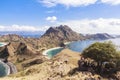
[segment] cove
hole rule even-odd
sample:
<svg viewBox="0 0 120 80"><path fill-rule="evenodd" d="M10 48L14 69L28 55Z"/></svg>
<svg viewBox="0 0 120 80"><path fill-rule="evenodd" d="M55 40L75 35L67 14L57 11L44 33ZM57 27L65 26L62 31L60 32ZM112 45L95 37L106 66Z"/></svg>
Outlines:
<svg viewBox="0 0 120 80"><path fill-rule="evenodd" d="M10 74L10 70L9 66L0 60L0 77L2 77Z"/></svg>

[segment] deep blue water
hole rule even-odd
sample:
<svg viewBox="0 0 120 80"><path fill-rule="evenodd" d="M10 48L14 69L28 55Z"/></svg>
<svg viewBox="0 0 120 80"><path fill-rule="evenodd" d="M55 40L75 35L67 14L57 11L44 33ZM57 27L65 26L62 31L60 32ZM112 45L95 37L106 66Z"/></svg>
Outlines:
<svg viewBox="0 0 120 80"><path fill-rule="evenodd" d="M108 41L112 41L115 45L120 47L120 38L117 38L115 39L101 40L87 40L79 41L71 42L71 43L67 45L70 50L78 52L81 52L86 48L92 44L96 42L101 42ZM52 57L58 53L62 50L64 49L62 48L58 49L54 49L47 52L49 58L50 57L51 58Z"/></svg>

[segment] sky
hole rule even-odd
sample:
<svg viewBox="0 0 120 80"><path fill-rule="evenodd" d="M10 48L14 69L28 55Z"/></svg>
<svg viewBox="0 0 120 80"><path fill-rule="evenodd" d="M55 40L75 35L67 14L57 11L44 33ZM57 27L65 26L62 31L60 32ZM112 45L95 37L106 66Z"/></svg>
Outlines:
<svg viewBox="0 0 120 80"><path fill-rule="evenodd" d="M52 26L67 25L75 31L79 33L103 33L116 34L120 34L120 0L0 0L0 31L45 31L50 27Z"/></svg>

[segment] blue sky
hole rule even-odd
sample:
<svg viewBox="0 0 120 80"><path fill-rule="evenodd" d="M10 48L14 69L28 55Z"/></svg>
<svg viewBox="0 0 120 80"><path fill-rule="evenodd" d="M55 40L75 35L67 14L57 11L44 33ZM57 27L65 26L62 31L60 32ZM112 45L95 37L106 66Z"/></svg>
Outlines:
<svg viewBox="0 0 120 80"><path fill-rule="evenodd" d="M61 24L65 25L64 24L68 25L74 30L78 32L87 33L105 32L112 33L119 33L120 30L119 27L120 27L120 0L0 0L0 31L8 30L19 31L25 30L26 31L30 31L28 30L34 31L38 30L40 31L44 31L51 26L56 26ZM103 29L108 29L106 28L110 28L110 30L106 31ZM116 27L113 31L112 29L113 25L115 27Z"/></svg>

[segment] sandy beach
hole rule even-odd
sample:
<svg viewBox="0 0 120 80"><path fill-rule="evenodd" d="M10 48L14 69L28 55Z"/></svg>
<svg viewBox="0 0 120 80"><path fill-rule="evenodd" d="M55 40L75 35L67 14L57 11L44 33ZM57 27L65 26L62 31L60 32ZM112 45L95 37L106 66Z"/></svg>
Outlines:
<svg viewBox="0 0 120 80"><path fill-rule="evenodd" d="M1 46L0 47L2 47L8 44L9 43L1 42L0 41Z"/></svg>
<svg viewBox="0 0 120 80"><path fill-rule="evenodd" d="M47 55L48 52L52 50L61 48L63 47L54 47L56 48L51 48L44 51L43 52L42 54L46 56L46 58L50 59Z"/></svg>
<svg viewBox="0 0 120 80"><path fill-rule="evenodd" d="M61 48L63 47L53 47L55 48L51 48L44 51L43 52L42 54L45 55L47 55L47 51L48 52L52 50ZM66 45L72 43L70 42L65 42L64 44Z"/></svg>

